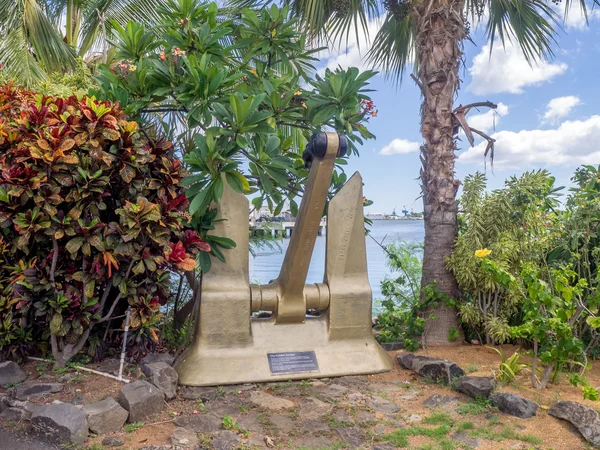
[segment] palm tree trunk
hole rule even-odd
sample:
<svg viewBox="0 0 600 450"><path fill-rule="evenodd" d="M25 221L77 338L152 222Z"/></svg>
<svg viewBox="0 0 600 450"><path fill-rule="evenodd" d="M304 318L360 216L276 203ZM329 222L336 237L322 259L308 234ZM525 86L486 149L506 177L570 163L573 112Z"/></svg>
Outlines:
<svg viewBox="0 0 600 450"><path fill-rule="evenodd" d="M457 235L457 214L458 208L456 197L459 181L454 178L455 144L452 115L454 99L460 85L458 74L462 53L462 42L466 35L462 13L465 0L427 0L416 3L415 10L417 33L418 78L421 84L423 99L421 109L421 128L424 144L421 149L422 169L421 178L424 208L425 236L422 281L422 293L427 286L435 285L442 292L454 300L458 295L458 287L453 274L446 269L446 259L451 254ZM462 335L450 343L449 334L452 328L460 330L455 307L446 306L442 300L437 300L437 306L432 306L426 314L426 322L423 345L448 345L463 343Z"/></svg>

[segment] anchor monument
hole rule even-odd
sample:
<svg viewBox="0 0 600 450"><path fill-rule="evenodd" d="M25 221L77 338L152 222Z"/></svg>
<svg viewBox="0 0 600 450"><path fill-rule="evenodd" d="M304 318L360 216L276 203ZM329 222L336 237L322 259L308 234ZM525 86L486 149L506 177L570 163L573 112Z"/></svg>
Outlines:
<svg viewBox="0 0 600 450"><path fill-rule="evenodd" d="M392 370L392 359L375 341L372 331L372 294L368 279L364 227L362 179L356 172L329 203L327 214L326 255L324 279L322 283L306 284L306 278L329 188L336 158L344 155L347 148L346 138L335 133L318 132L313 136L302 156L310 170L294 229L278 278L266 285L249 284L249 257L248 200L245 195L236 192L225 184L214 233L235 240L237 247L226 252L227 262L214 261L210 272L203 274L199 314L193 343L175 366L181 384L203 386L378 373ZM272 311L270 318L254 318L252 312ZM319 311L318 316L307 316L307 310Z"/></svg>

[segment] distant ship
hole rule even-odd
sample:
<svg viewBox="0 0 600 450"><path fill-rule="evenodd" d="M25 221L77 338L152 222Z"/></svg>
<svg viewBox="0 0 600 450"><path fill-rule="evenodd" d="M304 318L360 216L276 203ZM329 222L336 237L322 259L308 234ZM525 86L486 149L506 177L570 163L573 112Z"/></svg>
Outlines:
<svg viewBox="0 0 600 450"><path fill-rule="evenodd" d="M366 217L371 220L423 220L423 213L416 213L411 210L410 213L404 206L402 212L403 215L401 216L396 213L396 208L394 208L391 214L379 213L367 213Z"/></svg>

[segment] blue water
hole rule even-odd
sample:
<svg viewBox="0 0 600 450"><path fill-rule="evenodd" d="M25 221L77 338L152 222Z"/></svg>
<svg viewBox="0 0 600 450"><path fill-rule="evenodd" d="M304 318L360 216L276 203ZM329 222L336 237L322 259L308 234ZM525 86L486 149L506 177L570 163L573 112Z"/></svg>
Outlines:
<svg viewBox="0 0 600 450"><path fill-rule="evenodd" d="M424 237L423 220L413 220L399 221L393 220L374 220L370 230L370 235L379 242L387 243L400 239L407 241L422 242ZM284 239L280 242L281 250L259 249L255 257L250 256L250 282L255 283L267 283L278 276L285 252L289 243L289 239ZM386 265L384 252L377 243L367 236L366 238L369 279L373 293L374 301L381 299L380 283L390 271ZM307 283L315 283L323 281L325 258L325 249L326 237L322 236L317 238L307 279Z"/></svg>

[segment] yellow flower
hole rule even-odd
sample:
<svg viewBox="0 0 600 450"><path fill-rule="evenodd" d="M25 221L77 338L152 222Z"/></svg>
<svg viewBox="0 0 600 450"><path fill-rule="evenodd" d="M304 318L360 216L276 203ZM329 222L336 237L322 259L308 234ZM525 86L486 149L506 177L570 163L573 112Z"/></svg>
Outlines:
<svg viewBox="0 0 600 450"><path fill-rule="evenodd" d="M294 95L298 96L302 94L302 91L298 90L299 91L295 91L294 94Z"/></svg>
<svg viewBox="0 0 600 450"><path fill-rule="evenodd" d="M475 256L478 258L482 258L486 257L492 253L492 251L486 248L482 249L480 249L475 251Z"/></svg>
<svg viewBox="0 0 600 450"><path fill-rule="evenodd" d="M130 67L130 71L136 71L137 67L135 65L131 65Z"/></svg>

